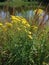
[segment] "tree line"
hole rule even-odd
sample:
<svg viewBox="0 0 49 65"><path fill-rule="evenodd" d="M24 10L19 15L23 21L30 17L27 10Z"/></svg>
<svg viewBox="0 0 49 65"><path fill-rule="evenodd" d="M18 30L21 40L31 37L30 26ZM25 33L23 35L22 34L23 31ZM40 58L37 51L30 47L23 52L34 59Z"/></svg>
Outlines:
<svg viewBox="0 0 49 65"><path fill-rule="evenodd" d="M21 1L27 1L25 2L29 1L27 2L36 1L41 2L46 5L49 3L49 0L9 0L9 1L13 2L12 1L18 2L19 1L23 2ZM3 2L8 1L8 0L0 0L0 2Z"/></svg>

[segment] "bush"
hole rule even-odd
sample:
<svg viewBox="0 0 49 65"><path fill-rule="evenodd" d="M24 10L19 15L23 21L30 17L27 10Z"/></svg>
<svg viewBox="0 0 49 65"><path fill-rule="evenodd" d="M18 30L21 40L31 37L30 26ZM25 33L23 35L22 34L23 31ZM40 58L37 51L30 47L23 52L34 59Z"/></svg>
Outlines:
<svg viewBox="0 0 49 65"><path fill-rule="evenodd" d="M39 30L38 27L39 26L32 25L34 26L29 25L29 24L24 18L12 16L12 20L11 23L8 23L8 22L3 25L4 24L0 23L0 65L48 65L49 61L49 39L48 41L49 37L49 34L47 29L43 30Z"/></svg>

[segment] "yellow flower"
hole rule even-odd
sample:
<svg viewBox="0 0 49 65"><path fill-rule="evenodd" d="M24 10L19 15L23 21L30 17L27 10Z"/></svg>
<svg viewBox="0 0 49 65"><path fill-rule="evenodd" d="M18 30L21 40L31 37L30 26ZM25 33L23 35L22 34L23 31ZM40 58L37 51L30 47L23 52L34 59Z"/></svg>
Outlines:
<svg viewBox="0 0 49 65"><path fill-rule="evenodd" d="M23 27L26 29L26 26Z"/></svg>
<svg viewBox="0 0 49 65"><path fill-rule="evenodd" d="M37 11L37 9L35 10L33 11L36 12L36 10L38 15L39 14L42 14L43 12L43 10L42 9L38 9L39 10Z"/></svg>
<svg viewBox="0 0 49 65"><path fill-rule="evenodd" d="M31 35L29 35L27 36L31 39L33 39Z"/></svg>
<svg viewBox="0 0 49 65"><path fill-rule="evenodd" d="M30 31L27 33L32 34Z"/></svg>
<svg viewBox="0 0 49 65"><path fill-rule="evenodd" d="M5 23L6 26L10 28L12 27L12 23L6 22L8 23Z"/></svg>
<svg viewBox="0 0 49 65"><path fill-rule="evenodd" d="M18 27L17 29L20 31L21 29Z"/></svg>
<svg viewBox="0 0 49 65"><path fill-rule="evenodd" d="M5 33L7 30L6 26L2 26L2 29Z"/></svg>
<svg viewBox="0 0 49 65"><path fill-rule="evenodd" d="M11 16L11 18L14 22L14 20L19 21L21 20L15 16Z"/></svg>
<svg viewBox="0 0 49 65"><path fill-rule="evenodd" d="M28 22L25 18L17 16L11 16L12 22L12 23L21 22L27 26L30 27L29 23Z"/></svg>
<svg viewBox="0 0 49 65"><path fill-rule="evenodd" d="M0 26L3 26L2 22L1 24L0 22Z"/></svg>
<svg viewBox="0 0 49 65"><path fill-rule="evenodd" d="M20 20L22 20L23 17L15 16Z"/></svg>
<svg viewBox="0 0 49 65"><path fill-rule="evenodd" d="M27 23L26 26L29 27L30 27L29 23Z"/></svg>
<svg viewBox="0 0 49 65"><path fill-rule="evenodd" d="M27 23L26 19L23 18L22 21L23 24L26 24Z"/></svg>
<svg viewBox="0 0 49 65"><path fill-rule="evenodd" d="M34 25L34 26L31 27L34 29L38 29L38 27Z"/></svg>
<svg viewBox="0 0 49 65"><path fill-rule="evenodd" d="M39 27L34 27L34 29L37 29Z"/></svg>
<svg viewBox="0 0 49 65"><path fill-rule="evenodd" d="M12 24L16 24L17 22L14 20L11 21Z"/></svg>

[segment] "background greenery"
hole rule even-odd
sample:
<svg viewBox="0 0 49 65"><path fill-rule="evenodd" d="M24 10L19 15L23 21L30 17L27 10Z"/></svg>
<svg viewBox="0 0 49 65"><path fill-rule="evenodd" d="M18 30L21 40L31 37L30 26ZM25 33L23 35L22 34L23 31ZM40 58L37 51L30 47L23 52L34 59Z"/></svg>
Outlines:
<svg viewBox="0 0 49 65"><path fill-rule="evenodd" d="M15 15L12 19L11 23L6 22L4 25L1 23L0 24L0 65L49 65L49 26L44 28L45 29L41 29L41 27L39 30L39 27L35 25L30 25L25 19L18 17L16 19Z"/></svg>
<svg viewBox="0 0 49 65"><path fill-rule="evenodd" d="M10 4L10 6L23 6L28 4L30 4L30 5L33 4L33 5L36 5L41 2L44 3L45 5L49 3L49 0L18 0L18 1L17 0L0 0L0 5L6 5L8 1L9 2L8 4ZM19 2L21 2L19 3ZM19 4L19 5L18 5Z"/></svg>

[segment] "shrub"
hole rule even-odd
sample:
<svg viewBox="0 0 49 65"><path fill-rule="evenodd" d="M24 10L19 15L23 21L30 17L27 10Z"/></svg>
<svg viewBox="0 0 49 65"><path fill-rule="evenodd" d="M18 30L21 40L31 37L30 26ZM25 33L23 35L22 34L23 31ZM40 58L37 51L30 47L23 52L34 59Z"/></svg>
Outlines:
<svg viewBox="0 0 49 65"><path fill-rule="evenodd" d="M8 23L8 22L3 25L1 22L0 25L1 23L0 28L0 65L48 65L49 61L49 51L48 53L49 49L49 39L48 41L49 37L49 34L47 29L46 28L43 30L39 30L37 26L33 25L34 26L29 25L29 24L24 18L14 17L14 16L10 19L12 19L11 23Z"/></svg>

